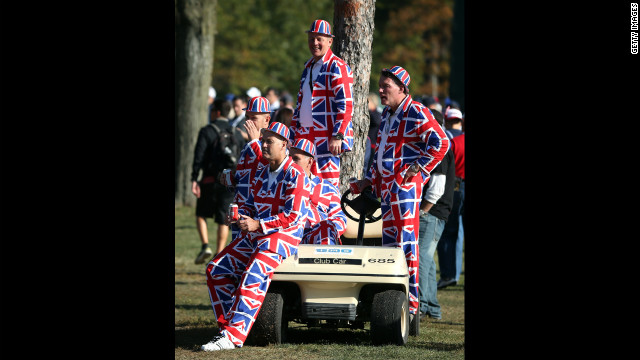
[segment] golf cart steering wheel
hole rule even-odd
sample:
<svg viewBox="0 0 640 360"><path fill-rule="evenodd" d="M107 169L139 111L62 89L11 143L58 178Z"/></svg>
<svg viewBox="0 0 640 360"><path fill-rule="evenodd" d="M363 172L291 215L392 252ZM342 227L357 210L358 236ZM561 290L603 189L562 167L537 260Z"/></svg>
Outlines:
<svg viewBox="0 0 640 360"><path fill-rule="evenodd" d="M341 206L345 215L355 222L360 222L360 217L365 216L364 223L372 223L378 221L382 217L382 213L378 216L374 216L373 214L380 206L380 202L374 197L370 186L362 191L359 196L353 199L349 200L347 195L351 194L351 190L347 189L341 198ZM346 204L353 209L356 213L361 215L357 218L348 212Z"/></svg>

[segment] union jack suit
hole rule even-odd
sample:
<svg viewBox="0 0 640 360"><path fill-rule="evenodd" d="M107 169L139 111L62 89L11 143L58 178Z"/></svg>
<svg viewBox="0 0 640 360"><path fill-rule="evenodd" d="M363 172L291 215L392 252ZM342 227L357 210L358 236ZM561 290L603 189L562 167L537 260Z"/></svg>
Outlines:
<svg viewBox="0 0 640 360"><path fill-rule="evenodd" d="M376 194L382 198L381 209L383 216L383 246L398 246L404 250L409 271L410 295L410 312L415 315L419 305L418 280L418 240L419 220L418 213L423 187L429 179L431 170L442 160L449 147L449 140L441 127L427 108L422 104L415 101L408 95L392 116L389 106L384 109L373 156L373 163L365 176L374 186ZM413 164L420 165L421 171L403 186L401 185L406 171ZM379 148L385 131L389 132L385 148ZM378 154L382 150L382 163L378 165ZM378 166L383 170L379 173Z"/></svg>
<svg viewBox="0 0 640 360"><path fill-rule="evenodd" d="M251 183L260 167L269 164L262 156L261 142L259 138L251 141L246 144L241 152L235 171L235 175L233 180L226 178L222 180L224 185L235 193L233 201L239 207L243 205L248 198L250 193ZM233 240L237 236L239 229L234 223L230 226Z"/></svg>
<svg viewBox="0 0 640 360"><path fill-rule="evenodd" d="M309 86L308 74L312 66L313 57L307 61L301 77L300 88L297 99L297 106L294 112L290 128L291 138L292 143L299 138L304 138L314 143L317 153L316 159L318 169L312 168L312 174L317 174L339 187L340 163L340 156L333 156L329 150L329 140L339 132L344 135L342 142L342 151L351 151L353 144L353 129L352 125L353 105L352 89L353 83L353 74L350 66L329 49L322 59L322 64L317 76L313 81L313 86L311 103L312 107L313 127L302 127L300 123L300 109L303 98L303 86Z"/></svg>
<svg viewBox="0 0 640 360"><path fill-rule="evenodd" d="M330 182L318 176L311 175L310 207L307 219L308 228L306 228L301 243L306 244L331 245L341 244L340 237L346 230L346 216L342 210L340 203L340 193L337 187Z"/></svg>
<svg viewBox="0 0 640 360"><path fill-rule="evenodd" d="M267 160L262 157L261 140L257 139L251 141L246 144L241 152L236 168L234 179L236 192L235 194L234 201L238 206L240 208L246 201L249 198L252 181L256 178L256 174L261 167L268 164Z"/></svg>
<svg viewBox="0 0 640 360"><path fill-rule="evenodd" d="M297 253L297 249L302 237L308 211L310 183L303 170L287 156L282 170L271 187L268 186L269 174L269 166L262 167L258 172L247 201L238 209L240 213L260 220L260 230L256 232L240 232L232 242L209 262L206 270L207 284L211 302L221 333L238 347L242 346L257 316L269 286L274 271L284 259Z"/></svg>

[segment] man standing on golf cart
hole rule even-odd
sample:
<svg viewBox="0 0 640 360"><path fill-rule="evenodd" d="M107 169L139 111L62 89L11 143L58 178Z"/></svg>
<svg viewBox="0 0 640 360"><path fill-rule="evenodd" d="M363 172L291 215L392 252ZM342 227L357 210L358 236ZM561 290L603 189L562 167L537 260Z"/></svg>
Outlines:
<svg viewBox="0 0 640 360"><path fill-rule="evenodd" d="M405 254L409 272L409 305L411 314L416 315L419 308L418 274L419 252L418 254L419 207L422 197L422 188L429 179L431 170L442 160L449 147L449 141L441 126L437 122L430 111L421 102L413 101L409 91L410 76L408 72L400 66L395 66L389 69L382 69L379 81L379 93L382 105L385 105L375 147L372 166L367 170L365 178L357 182L360 191L371 185L381 200L381 209L383 216L382 246L397 246L402 248Z"/></svg>
<svg viewBox="0 0 640 360"><path fill-rule="evenodd" d="M346 216L342 210L340 202L340 193L338 188L329 181L313 174L312 170L316 165L315 159L316 153L316 149L313 143L306 139L298 139L295 143L289 150L290 155L294 162L300 166L305 172L311 183L310 198L310 206L307 218L307 223L301 244L332 245L341 245L340 237L346 230Z"/></svg>
<svg viewBox="0 0 640 360"><path fill-rule="evenodd" d="M352 123L353 109L352 89L353 85L353 71L346 62L331 51L334 35L331 34L331 26L327 21L319 19L312 23L310 29L306 31L309 50L312 56L306 63L302 73L296 106L290 126L292 141L303 138L311 141L316 148L317 174L339 188L340 168L340 156L343 152L352 150L353 142L353 127ZM316 175L316 168L312 170Z"/></svg>
<svg viewBox="0 0 640 360"><path fill-rule="evenodd" d="M220 331L211 341L201 347L202 351L212 351L242 347L257 317L269 287L271 278L276 268L289 256L295 254L302 238L308 212L310 183L304 172L288 155L289 131L283 123L273 122L268 128L262 130L262 157L268 161L268 165L259 169L254 180L247 201L238 209L239 217L237 224L240 231L234 240L208 264L206 269L207 285L213 309Z"/></svg>

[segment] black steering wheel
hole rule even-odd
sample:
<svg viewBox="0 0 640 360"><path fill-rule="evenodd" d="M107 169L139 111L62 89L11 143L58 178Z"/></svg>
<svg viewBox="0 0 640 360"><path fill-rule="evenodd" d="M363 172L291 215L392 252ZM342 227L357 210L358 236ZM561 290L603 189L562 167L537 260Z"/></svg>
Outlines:
<svg viewBox="0 0 640 360"><path fill-rule="evenodd" d="M365 216L364 223L372 223L378 221L383 215L373 216L376 210L380 208L381 202L374 196L371 186L367 186L356 198L349 200L347 195L351 194L351 190L348 188L341 198L341 206L345 215L355 222L360 222L361 216ZM347 205L353 209L356 213L360 215L358 218L350 214L345 205Z"/></svg>

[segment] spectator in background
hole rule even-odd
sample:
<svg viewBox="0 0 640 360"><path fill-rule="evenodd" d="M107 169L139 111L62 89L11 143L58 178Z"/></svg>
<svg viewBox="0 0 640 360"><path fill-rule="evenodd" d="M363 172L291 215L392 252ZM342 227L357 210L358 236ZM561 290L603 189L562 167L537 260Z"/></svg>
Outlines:
<svg viewBox="0 0 640 360"><path fill-rule="evenodd" d="M437 288L436 265L434 258L435 252L453 203L453 192L455 181L455 168L453 152L449 150L441 162L431 171L431 176L424 189L420 209L419 252L419 271L420 319L423 320L427 316L436 319L442 319L441 308L437 298ZM439 111L432 109L431 111L438 124L443 125L443 116Z"/></svg>
<svg viewBox="0 0 640 360"><path fill-rule="evenodd" d="M457 284L461 273L463 258L462 258L464 238L464 226L463 217L464 211L465 189L464 156L465 158L465 134L462 132L451 140L451 146L455 159L455 172L456 180L454 188L453 205L438 246L438 252L440 272L440 279L438 282L438 289ZM462 118L462 116L457 109L449 109L453 114L453 119Z"/></svg>
<svg viewBox="0 0 640 360"><path fill-rule="evenodd" d="M423 104L429 108L429 109L436 110L439 112L442 112L442 106L439 102L438 98L436 97L430 96L426 96L424 97L423 98Z"/></svg>
<svg viewBox="0 0 640 360"><path fill-rule="evenodd" d="M265 93L265 97L269 100L271 107L272 113L272 117L275 118L275 113L280 107L280 91L277 89L273 87L268 87Z"/></svg>
<svg viewBox="0 0 640 360"><path fill-rule="evenodd" d="M285 107L284 107L277 111L274 121L279 122L285 124L288 128L289 126L290 128L293 115L293 110L289 108Z"/></svg>
<svg viewBox="0 0 640 360"><path fill-rule="evenodd" d="M340 172L340 154L344 151L351 151L353 144L353 130L352 126L353 106L352 88L353 84L353 73L348 64L331 51L333 40L330 24L324 20L315 20L307 32L308 47L312 57L306 62L301 78L298 98L291 125L292 141L303 138L312 142L316 148L317 154L316 158L319 175L339 188Z"/></svg>
<svg viewBox="0 0 640 360"><path fill-rule="evenodd" d="M245 143L249 141L249 137L244 126L246 117L244 108L246 108L248 99L245 95L238 95L233 98L232 102L234 111L236 116L230 121L232 127L234 127L238 129L242 135Z"/></svg>
<svg viewBox="0 0 640 360"><path fill-rule="evenodd" d="M378 95L374 93L368 93L368 104L369 118L370 118L368 134L365 147L364 171L369 168L372 162L371 154L373 152L378 131L381 121L381 112L377 110L380 104L380 99Z"/></svg>
<svg viewBox="0 0 640 360"><path fill-rule="evenodd" d="M216 90L212 87L210 85L208 93L208 103L207 122L210 123L211 121L211 116L213 105L213 103L216 97Z"/></svg>
<svg viewBox="0 0 640 360"><path fill-rule="evenodd" d="M462 112L458 109L451 108L447 108L447 109L444 115L445 117L445 126L447 133L448 137L451 139L462 134L463 130L462 129L462 116L463 118Z"/></svg>
<svg viewBox="0 0 640 360"><path fill-rule="evenodd" d="M216 99L213 103L211 117L216 119L200 129L195 147L191 178L192 182L192 192L197 198L195 214L197 229L201 242L201 250L195 261L196 264L201 264L208 260L214 255L209 245L206 218L213 218L218 225L217 230L217 255L226 245L229 229L225 222L227 210L233 197L232 193L216 179L223 170L217 161L216 145L219 140L218 134L211 124L215 124L220 129L231 127L227 118L232 105L224 99ZM198 181L198 176L202 169L202 179Z"/></svg>
<svg viewBox="0 0 640 360"><path fill-rule="evenodd" d="M293 110L295 109L295 104L293 98L289 92L285 91L281 94L280 98L281 108L285 108L283 107L289 108Z"/></svg>
<svg viewBox="0 0 640 360"><path fill-rule="evenodd" d="M413 320L419 310L419 254L418 241L420 224L418 213L422 197L422 189L429 179L432 171L444 157L449 147L449 140L431 112L421 103L412 100L409 90L410 77L408 72L400 66L395 66L389 69L382 69L379 81L379 93L382 104L386 106L382 114L382 120L378 134L372 165L368 170L364 179L356 183L360 191L371 185L374 187L376 195L382 199L381 207L383 223L382 246L398 246L404 251L409 272L409 310Z"/></svg>
<svg viewBox="0 0 640 360"><path fill-rule="evenodd" d="M262 95L259 89L255 87L252 87L247 90L246 95L250 98L258 97L262 96Z"/></svg>

